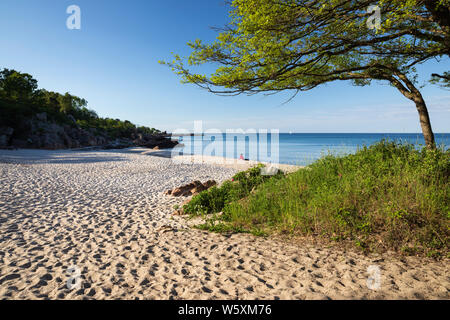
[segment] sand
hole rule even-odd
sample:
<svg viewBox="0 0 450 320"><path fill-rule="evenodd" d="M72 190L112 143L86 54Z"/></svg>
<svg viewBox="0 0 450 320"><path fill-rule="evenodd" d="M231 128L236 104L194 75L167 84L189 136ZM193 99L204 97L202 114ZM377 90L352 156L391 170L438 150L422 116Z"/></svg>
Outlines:
<svg viewBox="0 0 450 320"><path fill-rule="evenodd" d="M440 261L414 257L403 258L388 254L381 256L365 256L356 252L314 245L307 241L291 243L244 234L222 235L192 229L183 217L172 216L173 206L182 203L185 199L166 196L162 192L195 180L205 181L211 179L222 182L241 169L238 165L198 164L177 163L168 158L143 155L139 148L119 151L50 151L36 150L0 151L0 299L270 299L449 299L449 285L448 260ZM367 270L370 265L378 266L380 273L380 287L367 286L369 274ZM79 273L79 281L67 283L68 279L76 278Z"/></svg>

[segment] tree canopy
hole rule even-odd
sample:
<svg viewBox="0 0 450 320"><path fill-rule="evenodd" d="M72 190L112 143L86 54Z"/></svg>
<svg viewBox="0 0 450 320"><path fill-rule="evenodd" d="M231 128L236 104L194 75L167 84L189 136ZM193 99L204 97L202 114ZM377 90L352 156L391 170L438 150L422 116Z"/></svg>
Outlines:
<svg viewBox="0 0 450 320"><path fill-rule="evenodd" d="M0 98L9 98L17 100L30 100L34 98L37 92L37 81L29 74L25 73L21 73L14 70L5 69L0 72Z"/></svg>
<svg viewBox="0 0 450 320"><path fill-rule="evenodd" d="M0 126L7 126L20 129L26 119L30 119L37 114L45 112L48 119L57 123L69 125L77 125L86 129L90 128L102 130L106 132L112 137L127 137L132 133L153 134L160 133L159 130L142 126L138 127L129 121L122 121L118 119L105 118L99 117L95 111L88 108L88 102L84 99L73 95L67 92L63 94L42 89L38 89L38 81L29 74L19 72L15 70L3 69L0 73Z"/></svg>
<svg viewBox="0 0 450 320"><path fill-rule="evenodd" d="M230 23L221 29L214 43L205 43L200 40L188 43L192 50L191 55L185 59L176 54L172 62L166 63L187 83L193 83L212 92L220 94L231 94L267 92L277 92L287 90L298 92L309 90L328 82L344 80L352 81L356 85L368 85L373 80L387 81L416 104L427 145L433 146L434 138L425 102L415 85L416 73L415 66L430 59L448 57L450 50L449 0L382 0L378 3L381 14L380 28L370 29L367 22L374 15L370 9L374 1L358 0L233 0L231 4ZM217 66L212 74L195 73L188 68L207 64ZM445 78L445 73L434 77L434 81Z"/></svg>

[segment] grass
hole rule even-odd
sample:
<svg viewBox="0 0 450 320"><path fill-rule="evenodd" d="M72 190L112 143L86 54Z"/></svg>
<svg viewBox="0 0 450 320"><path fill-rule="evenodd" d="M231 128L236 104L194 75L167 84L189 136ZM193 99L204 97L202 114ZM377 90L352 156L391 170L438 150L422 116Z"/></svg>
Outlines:
<svg viewBox="0 0 450 320"><path fill-rule="evenodd" d="M226 205L229 203L246 197L260 185L271 180L277 180L285 176L280 170L276 175L270 176L261 174L261 170L265 165L258 165L248 170L237 174L230 181L226 181L219 187L215 186L193 197L190 202L183 206L183 210L186 214L197 215L216 213L223 211Z"/></svg>
<svg viewBox="0 0 450 320"><path fill-rule="evenodd" d="M261 176L257 168L238 174L234 181L226 182L222 187L209 190L196 196L184 209L192 215L204 215L207 221L198 228L219 232L248 232L257 235L283 234L297 236L313 236L328 241L350 243L367 252L379 252L391 250L410 255L425 255L433 257L448 257L450 212L449 207L449 192L450 152L442 149L430 150L416 150L413 145L384 141L369 147L364 147L355 154L340 157L329 155L318 160L307 168L288 175L279 174L273 177Z"/></svg>

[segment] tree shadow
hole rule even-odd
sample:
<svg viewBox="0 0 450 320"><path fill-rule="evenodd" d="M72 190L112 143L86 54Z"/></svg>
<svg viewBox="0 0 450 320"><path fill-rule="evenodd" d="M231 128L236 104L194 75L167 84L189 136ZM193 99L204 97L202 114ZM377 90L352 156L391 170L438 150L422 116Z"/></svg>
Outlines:
<svg viewBox="0 0 450 320"><path fill-rule="evenodd" d="M53 151L45 150L33 150L21 149L19 150L0 150L0 163L36 164L72 164L95 163L108 162L125 161L129 161L126 157L120 156L116 153L112 152L106 152L102 151L101 154L95 154L95 151L88 151L80 152L82 151L60 150Z"/></svg>

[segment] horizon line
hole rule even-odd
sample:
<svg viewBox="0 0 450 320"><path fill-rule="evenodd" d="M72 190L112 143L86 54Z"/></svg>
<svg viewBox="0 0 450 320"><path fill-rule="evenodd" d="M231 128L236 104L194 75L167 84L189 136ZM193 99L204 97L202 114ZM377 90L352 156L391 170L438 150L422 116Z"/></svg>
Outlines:
<svg viewBox="0 0 450 320"><path fill-rule="evenodd" d="M423 133L421 132L279 132L279 134L418 134L423 135ZM222 131L214 132L206 132L208 133L203 132L191 133L193 132L180 133L174 135L176 136L188 136L193 135L218 134L222 134L226 133L226 130ZM434 134L450 134L450 132L434 132ZM168 136L173 134L168 131L167 132ZM239 134L241 133L237 133L235 134ZM259 133L258 131L257 134ZM271 132L266 132L269 133ZM248 133L243 133L246 134Z"/></svg>

